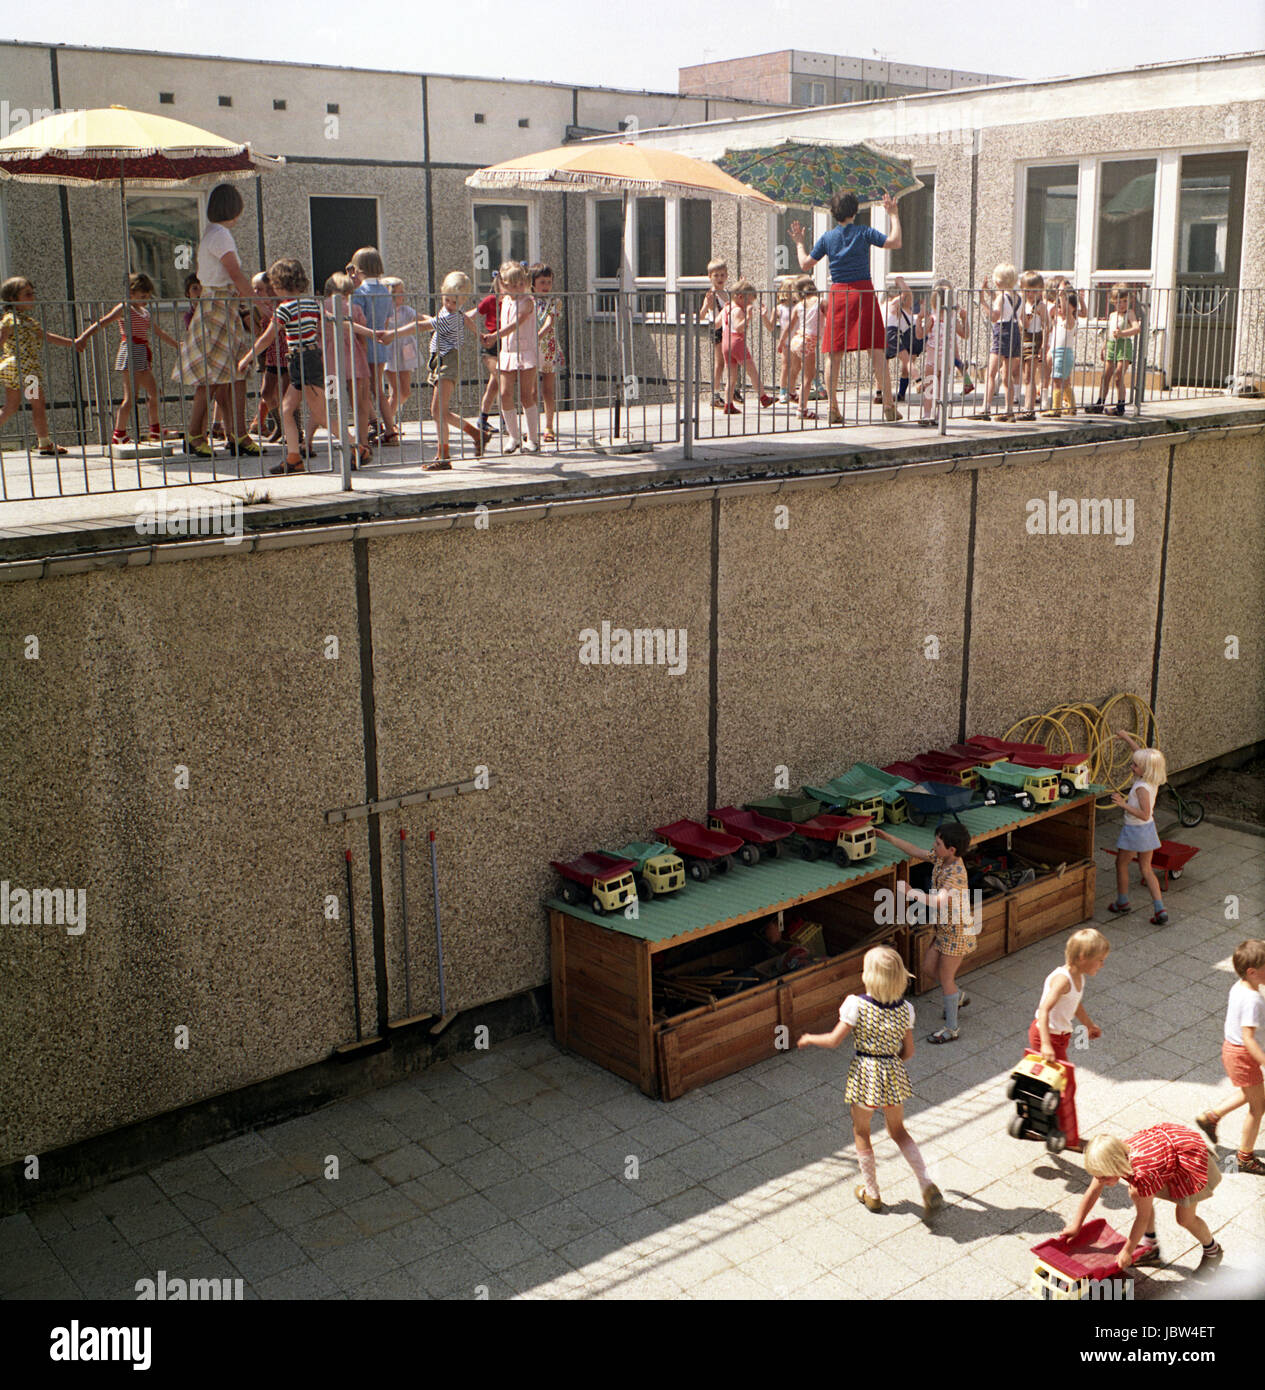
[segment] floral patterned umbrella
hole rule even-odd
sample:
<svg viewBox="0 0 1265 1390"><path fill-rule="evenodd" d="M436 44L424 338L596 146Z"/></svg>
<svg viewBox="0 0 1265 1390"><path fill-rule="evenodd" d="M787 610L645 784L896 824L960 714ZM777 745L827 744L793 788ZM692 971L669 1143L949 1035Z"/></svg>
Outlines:
<svg viewBox="0 0 1265 1390"><path fill-rule="evenodd" d="M891 156L864 143L848 145L792 139L771 147L727 151L716 163L721 170L782 204L826 207L834 193L843 189L854 192L861 207L881 203L885 192L896 199L923 186L913 173L911 161Z"/></svg>

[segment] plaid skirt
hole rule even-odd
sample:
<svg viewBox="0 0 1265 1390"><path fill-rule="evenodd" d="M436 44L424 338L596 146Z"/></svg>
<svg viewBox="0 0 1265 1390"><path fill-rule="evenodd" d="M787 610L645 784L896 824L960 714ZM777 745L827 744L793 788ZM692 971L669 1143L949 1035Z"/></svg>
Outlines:
<svg viewBox="0 0 1265 1390"><path fill-rule="evenodd" d="M179 362L173 373L173 379L193 386L226 384L243 378L237 366L239 360L251 347L237 311L237 291L233 286L205 289L195 308L181 345Z"/></svg>

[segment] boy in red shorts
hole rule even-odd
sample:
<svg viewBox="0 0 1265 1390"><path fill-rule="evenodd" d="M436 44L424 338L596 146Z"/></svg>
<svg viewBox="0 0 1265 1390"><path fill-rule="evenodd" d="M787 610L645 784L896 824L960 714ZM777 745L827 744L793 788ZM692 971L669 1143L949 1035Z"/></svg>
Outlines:
<svg viewBox="0 0 1265 1390"><path fill-rule="evenodd" d="M1265 1055L1261 1041L1265 1033L1265 1000L1258 991L1265 980L1265 941L1249 939L1241 943L1232 956L1238 981L1230 988L1222 1051L1223 1067L1232 1085L1237 1088L1230 1100L1196 1117L1196 1123L1212 1143L1216 1143L1218 1120L1246 1103L1249 1112L1244 1122L1239 1149L1236 1156L1238 1172L1265 1176L1265 1165L1253 1153L1265 1108Z"/></svg>

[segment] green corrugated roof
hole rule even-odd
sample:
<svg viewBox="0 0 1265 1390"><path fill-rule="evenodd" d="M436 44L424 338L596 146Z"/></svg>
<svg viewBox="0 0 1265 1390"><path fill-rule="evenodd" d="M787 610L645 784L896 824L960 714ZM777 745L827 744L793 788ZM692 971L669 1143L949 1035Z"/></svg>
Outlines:
<svg viewBox="0 0 1265 1390"><path fill-rule="evenodd" d="M762 862L749 868L736 863L727 874L713 876L706 884L689 879L681 891L638 904L639 917L630 920L621 913L600 915L551 897L546 905L577 918L648 941L662 943L709 927L773 912L826 888L844 888L878 869L902 862L904 855L880 839L874 856L844 869L829 859L809 863L795 855ZM1086 797L1105 794L1110 788L1096 786L1045 811L1024 812L1015 805L981 806L961 813L961 820L975 840L989 838L1063 808ZM899 838L930 852L936 826L904 824L892 828Z"/></svg>

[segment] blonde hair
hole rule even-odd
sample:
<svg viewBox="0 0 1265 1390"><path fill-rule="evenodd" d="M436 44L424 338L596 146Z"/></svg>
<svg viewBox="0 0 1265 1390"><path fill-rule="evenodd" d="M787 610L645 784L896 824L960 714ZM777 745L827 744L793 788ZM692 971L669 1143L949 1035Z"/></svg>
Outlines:
<svg viewBox="0 0 1265 1390"><path fill-rule="evenodd" d="M744 277L738 280L731 288L730 292L733 297L745 296L749 295L753 296L757 294L756 289L752 282Z"/></svg>
<svg viewBox="0 0 1265 1390"><path fill-rule="evenodd" d="M440 290L441 295L453 297L459 300L470 295L472 288L471 281L468 275L461 271L453 271L446 275L441 285Z"/></svg>
<svg viewBox="0 0 1265 1390"><path fill-rule="evenodd" d="M1021 282L1025 289L1034 290L1041 290L1044 286L1044 278L1040 272L1029 270L1024 272L1021 278Z"/></svg>
<svg viewBox="0 0 1265 1390"><path fill-rule="evenodd" d="M993 273L993 280L998 289L1003 290L1013 289L1017 283L1018 273L1015 266L1009 263L1002 263L995 267Z"/></svg>
<svg viewBox="0 0 1265 1390"><path fill-rule="evenodd" d="M908 980L913 978L907 970L899 954L890 946L878 946L867 951L863 959L862 978L866 990L875 1001L882 1004L895 1003L904 996Z"/></svg>
<svg viewBox="0 0 1265 1390"><path fill-rule="evenodd" d="M528 281L528 275L526 270L519 262L507 261L500 266L499 276L502 283L508 290L527 286Z"/></svg>
<svg viewBox="0 0 1265 1390"><path fill-rule="evenodd" d="M1237 976L1241 979L1245 979L1247 970L1265 968L1265 940L1247 939L1238 946L1233 953L1232 962Z"/></svg>
<svg viewBox="0 0 1265 1390"><path fill-rule="evenodd" d="M706 272L709 278L716 270L728 270L727 262L723 259L713 259L708 262Z"/></svg>
<svg viewBox="0 0 1265 1390"><path fill-rule="evenodd" d="M381 277L384 272L384 264L378 249L371 247L365 247L357 250L352 256L351 263L355 268L368 278L374 278Z"/></svg>
<svg viewBox="0 0 1265 1390"><path fill-rule="evenodd" d="M381 284L394 292L397 288L404 289L404 282L400 277L383 275L379 279Z"/></svg>
<svg viewBox="0 0 1265 1390"><path fill-rule="evenodd" d="M780 279L777 284L777 299L778 303L790 302L794 297L798 277L787 276Z"/></svg>
<svg viewBox="0 0 1265 1390"><path fill-rule="evenodd" d="M1113 1136L1097 1135L1086 1141L1083 1156L1085 1169L1093 1177L1124 1177L1132 1174L1132 1168L1129 1153L1123 1141Z"/></svg>
<svg viewBox="0 0 1265 1390"><path fill-rule="evenodd" d="M1140 769L1137 775L1149 786L1157 791L1167 781L1166 762L1163 754L1157 749L1148 747L1134 751L1132 764Z"/></svg>
<svg viewBox="0 0 1265 1390"><path fill-rule="evenodd" d="M1110 946L1104 935L1095 928L1086 928L1074 932L1068 939L1065 945L1065 962L1069 967L1079 962L1105 957L1109 952Z"/></svg>

